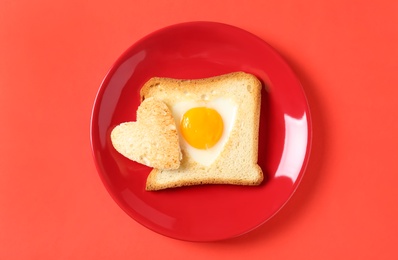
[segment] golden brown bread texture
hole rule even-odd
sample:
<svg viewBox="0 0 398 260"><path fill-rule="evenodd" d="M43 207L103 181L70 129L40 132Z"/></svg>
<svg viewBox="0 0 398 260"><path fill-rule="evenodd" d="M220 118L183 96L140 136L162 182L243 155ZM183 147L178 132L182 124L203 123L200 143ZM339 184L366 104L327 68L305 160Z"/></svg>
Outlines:
<svg viewBox="0 0 398 260"><path fill-rule="evenodd" d="M148 166L160 169L177 169L180 165L181 153L178 140L178 135L174 119L167 105L160 101L153 98L148 98L139 105L137 112L137 122L128 122L122 123L114 128L111 133L111 140L114 147L119 153L132 160Z"/></svg>
<svg viewBox="0 0 398 260"><path fill-rule="evenodd" d="M197 163L182 146L182 160L179 168L173 170L153 169L148 177L146 186L146 190L159 190L169 188L193 185L206 184L258 185L264 180L263 172L257 163L258 157L258 140L262 83L254 76L243 72L235 72L229 74L203 79L185 80L155 77L149 80L142 88L140 93L143 101L153 97L163 101L173 111L173 106L181 100L190 101L204 101L220 98L232 100L236 107L235 121L224 147L219 155L211 165L207 166Z"/></svg>

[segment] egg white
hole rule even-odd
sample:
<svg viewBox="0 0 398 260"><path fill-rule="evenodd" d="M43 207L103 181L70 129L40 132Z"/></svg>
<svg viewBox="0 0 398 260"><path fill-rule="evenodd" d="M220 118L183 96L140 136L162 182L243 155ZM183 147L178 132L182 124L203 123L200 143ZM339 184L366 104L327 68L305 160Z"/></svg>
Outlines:
<svg viewBox="0 0 398 260"><path fill-rule="evenodd" d="M237 105L233 101L229 99L221 98L211 100L185 101L178 102L172 105L171 108L172 114L175 120L179 137L181 150L185 150L194 161L205 166L210 166L214 162L221 152L227 141L233 128L236 118ZM223 124L224 126L222 135L219 141L212 147L204 150L193 147L185 140L181 133L180 127L180 123L183 116L188 110L195 107L205 107L215 109L219 113L223 120Z"/></svg>

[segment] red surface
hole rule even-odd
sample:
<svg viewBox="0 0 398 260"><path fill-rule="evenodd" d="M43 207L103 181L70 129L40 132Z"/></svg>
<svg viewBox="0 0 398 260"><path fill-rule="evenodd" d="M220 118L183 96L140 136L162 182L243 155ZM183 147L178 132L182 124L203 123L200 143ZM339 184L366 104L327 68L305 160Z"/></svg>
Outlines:
<svg viewBox="0 0 398 260"><path fill-rule="evenodd" d="M131 216L140 223L161 234L174 238L193 241L211 241L234 237L245 233L264 223L284 205L296 189L304 173L310 151L311 131L310 113L304 93L298 80L286 63L269 45L254 35L235 27L219 23L203 22L177 24L158 31L139 41L120 57L108 74L99 91L94 107L92 119L92 141L93 151L100 175L111 195L120 206ZM145 192L145 183L150 169L129 160L117 153L110 142L110 131L121 122L136 121L135 114L139 104L139 91L142 85L152 77L159 76L178 78L203 78L235 71L243 71L254 74L263 82L261 120L260 119L259 163L265 174L265 180L260 187L249 187L218 185L183 188L157 192Z"/></svg>
<svg viewBox="0 0 398 260"><path fill-rule="evenodd" d="M249 257L256 259L398 259L396 243L398 232L398 163L398 123L397 119L398 72L398 2L393 0L369 1L315 1L311 0L227 1L138 0L94 1L2 0L0 6L0 259L187 259L243 259ZM143 227L124 212L109 195L98 175L92 156L90 144L90 118L95 97L103 78L112 64L128 47L153 31L170 25L190 21L213 21L231 24L253 33L273 46L287 61L302 84L310 106L313 125L313 142L311 155L305 175L293 196L280 212L263 225L248 234L221 242L195 243L171 239Z"/></svg>

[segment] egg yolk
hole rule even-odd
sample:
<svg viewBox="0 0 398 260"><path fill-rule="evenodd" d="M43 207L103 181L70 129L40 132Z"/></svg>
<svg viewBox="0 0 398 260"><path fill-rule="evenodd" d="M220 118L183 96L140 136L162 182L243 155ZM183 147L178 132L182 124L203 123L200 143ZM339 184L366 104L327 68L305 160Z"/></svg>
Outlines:
<svg viewBox="0 0 398 260"><path fill-rule="evenodd" d="M218 112L214 109L205 107L196 107L187 111L183 116L180 125L182 135L187 142L192 146L199 149L207 149L213 147L218 141L221 137L223 132L223 122L222 118Z"/></svg>

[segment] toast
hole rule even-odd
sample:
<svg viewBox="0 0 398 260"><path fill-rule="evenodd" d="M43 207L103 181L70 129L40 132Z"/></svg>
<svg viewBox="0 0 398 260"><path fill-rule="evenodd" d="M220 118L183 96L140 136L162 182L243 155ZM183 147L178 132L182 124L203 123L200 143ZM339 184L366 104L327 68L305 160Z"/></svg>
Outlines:
<svg viewBox="0 0 398 260"><path fill-rule="evenodd" d="M148 98L139 105L137 112L137 122L125 122L118 125L111 131L111 141L115 149L120 153L129 159L154 168L161 169L177 169L180 165L181 154L175 122L169 109L166 104L153 98Z"/></svg>
<svg viewBox="0 0 398 260"><path fill-rule="evenodd" d="M176 122L175 123L178 129L181 111L177 111L181 102L196 104L204 104L221 99L233 105L233 109L228 109L228 113L222 116L233 120L229 129L223 130L226 137L219 152L210 164L198 162L193 155L196 150L189 147L179 132L179 137L182 156L180 168L171 170L154 168L147 177L146 190L157 190L185 186L207 184L259 185L263 180L264 176L260 167L257 163L258 157L258 141L262 83L253 75L241 71L203 79L178 79L155 77L146 82L140 91L142 102L150 98L154 98L163 102L169 107ZM201 151L204 156L206 151Z"/></svg>

